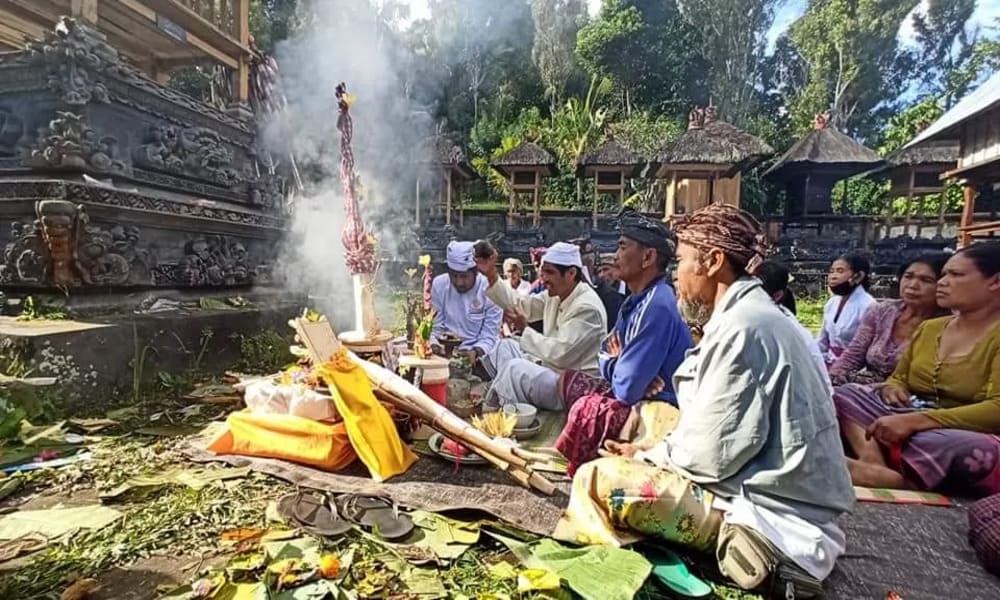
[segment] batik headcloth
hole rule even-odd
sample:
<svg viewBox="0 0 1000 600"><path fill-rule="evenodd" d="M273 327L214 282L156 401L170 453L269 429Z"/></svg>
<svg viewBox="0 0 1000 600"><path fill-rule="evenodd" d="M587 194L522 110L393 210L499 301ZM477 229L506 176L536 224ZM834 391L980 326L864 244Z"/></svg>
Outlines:
<svg viewBox="0 0 1000 600"><path fill-rule="evenodd" d="M633 240L648 248L653 248L663 253L673 257L676 247L676 237L673 231L662 221L650 218L630 208L623 208L618 215L618 223L617 228L620 235Z"/></svg>
<svg viewBox="0 0 1000 600"><path fill-rule="evenodd" d="M706 251L715 248L722 250L726 255L749 273L753 274L766 257L772 253L772 246L764 234L761 224L750 213L727 204L711 204L690 214L677 217L674 226L678 241Z"/></svg>

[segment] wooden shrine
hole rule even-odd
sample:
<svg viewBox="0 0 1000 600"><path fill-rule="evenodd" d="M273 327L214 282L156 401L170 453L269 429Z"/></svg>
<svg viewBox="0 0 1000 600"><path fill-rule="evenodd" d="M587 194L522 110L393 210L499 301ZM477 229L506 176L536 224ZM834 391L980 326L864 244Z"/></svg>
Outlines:
<svg viewBox="0 0 1000 600"><path fill-rule="evenodd" d="M614 139L610 139L603 144L581 157L577 164L576 172L577 180L577 201L582 205L582 181L587 178L592 178L594 189L592 215L592 227L597 228L600 194L614 194L619 208L624 205L628 180L639 176L645 163L641 157Z"/></svg>
<svg viewBox="0 0 1000 600"><path fill-rule="evenodd" d="M557 171L555 158L541 146L532 142L524 142L491 163L491 167L507 179L510 190L510 202L508 214L508 224L516 224L520 216L522 197L530 197L533 209L532 226L538 228L541 222L541 201L544 179L555 175Z"/></svg>

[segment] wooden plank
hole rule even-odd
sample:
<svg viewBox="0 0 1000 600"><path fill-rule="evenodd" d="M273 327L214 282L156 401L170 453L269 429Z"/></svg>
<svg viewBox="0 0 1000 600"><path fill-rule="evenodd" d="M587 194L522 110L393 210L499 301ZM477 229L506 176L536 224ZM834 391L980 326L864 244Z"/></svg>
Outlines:
<svg viewBox="0 0 1000 600"><path fill-rule="evenodd" d="M977 192L974 186L968 184L963 187L964 203L960 226L960 230L959 245L963 247L968 245L971 236L964 230L973 224L975 203Z"/></svg>
<svg viewBox="0 0 1000 600"><path fill-rule="evenodd" d="M98 0L71 0L71 12L72 16L88 21L93 24L98 24Z"/></svg>
<svg viewBox="0 0 1000 600"><path fill-rule="evenodd" d="M174 0L141 0L142 3L153 9L159 14L167 17L208 44L218 49L234 60L244 54L249 54L249 48L244 44L205 19L189 8L180 4Z"/></svg>
<svg viewBox="0 0 1000 600"><path fill-rule="evenodd" d="M158 38L169 40L174 47L192 47L211 58L233 69L237 69L239 65L238 59L215 46L185 28L186 38L186 44L177 40L164 32L156 25L159 21L161 14L148 6L141 0L104 0L109 4L120 4L154 25ZM174 55L166 58L172 60L178 58ZM159 58L158 52L153 55ZM181 23L177 24L183 27Z"/></svg>

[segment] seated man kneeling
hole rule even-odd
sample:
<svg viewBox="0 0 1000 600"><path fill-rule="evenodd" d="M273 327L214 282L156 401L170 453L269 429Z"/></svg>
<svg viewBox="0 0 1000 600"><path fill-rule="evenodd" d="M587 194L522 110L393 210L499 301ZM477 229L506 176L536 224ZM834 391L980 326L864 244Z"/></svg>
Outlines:
<svg viewBox="0 0 1000 600"><path fill-rule="evenodd" d="M754 589L768 582L786 597L810 597L822 591L818 582L828 576L845 547L845 537L834 520L853 506L855 497L841 449L836 418L829 397L814 391L827 386L794 324L778 310L752 273L763 257L760 225L747 212L716 203L689 215L677 224L678 248L677 288L683 314L689 322L704 324L701 344L690 351L673 378L681 415L677 426L662 442L648 449L622 443L609 445L618 456L598 459L582 466L574 478L570 504L554 535L561 539L592 544L624 544L646 534L717 554L720 570L744 589Z"/></svg>
<svg viewBox="0 0 1000 600"><path fill-rule="evenodd" d="M488 283L487 295L517 322L517 328L523 331L519 338L501 340L482 362L484 369L495 379L485 398L485 409L495 409L507 404L526 403L545 410L560 410L562 406L557 390L559 372L568 369L577 369L597 374L597 357L606 328L607 319L601 300L584 278L579 248L573 244L558 241L543 255L539 279L543 281L548 293L522 296L500 281L496 266L496 251L488 258L475 258ZM526 324L542 320L543 332L539 333Z"/></svg>
<svg viewBox="0 0 1000 600"><path fill-rule="evenodd" d="M436 354L443 354L439 344L439 337L446 333L455 333L462 341L456 352L467 354L475 362L493 350L499 338L503 312L486 294L487 282L477 269L474 259L474 243L465 241L451 241L447 247L447 262L448 272L434 278L431 288L431 303L434 313L434 320L430 340Z"/></svg>
<svg viewBox="0 0 1000 600"><path fill-rule="evenodd" d="M562 375L560 390L564 403L570 410L566 425L555 446L568 460L568 474L572 475L581 464L597 457L599 448L606 439L618 439L630 414L654 416L657 406L642 406L651 410L638 410L640 401L652 399L651 405L677 404L671 380L686 352L693 344L688 327L681 318L673 291L666 282L666 268L674 258L676 242L673 234L662 222L652 220L633 211L622 212L619 221L620 238L613 266L634 293L623 302L617 322L604 344L599 359L601 379L569 370ZM649 430L659 429L661 437L666 431L653 425L654 418L646 418L642 424Z"/></svg>

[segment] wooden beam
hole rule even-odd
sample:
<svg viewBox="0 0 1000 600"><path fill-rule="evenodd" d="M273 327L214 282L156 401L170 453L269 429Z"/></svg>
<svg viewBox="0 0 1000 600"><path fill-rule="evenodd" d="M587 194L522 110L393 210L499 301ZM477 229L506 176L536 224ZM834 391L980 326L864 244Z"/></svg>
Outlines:
<svg viewBox="0 0 1000 600"><path fill-rule="evenodd" d="M237 69L237 73L238 83L237 87L238 93L238 98L240 102L247 102L249 97L249 60L250 56L248 50L239 53L239 65ZM249 16L250 0L239 0L239 12L237 16L237 25L239 36L239 43L245 49L249 49L249 40L250 36L249 25Z"/></svg>
<svg viewBox="0 0 1000 600"><path fill-rule="evenodd" d="M71 0L71 13L74 17L88 21L92 24L98 24L98 0Z"/></svg>
<svg viewBox="0 0 1000 600"><path fill-rule="evenodd" d="M593 200L592 223L592 228L597 229L599 194L599 172L595 169L594 176L594 196Z"/></svg>
<svg viewBox="0 0 1000 600"><path fill-rule="evenodd" d="M185 37L188 46L195 48L214 60L232 69L239 69L239 53L232 55L226 50L207 41L198 35L185 28ZM119 3L156 26L159 21L160 13L146 5L143 0L112 0ZM183 23L176 24L183 28ZM168 15L163 15L172 20ZM149 3L152 0L144 0ZM165 32L164 36L169 37ZM183 41L178 43L183 45Z"/></svg>
<svg viewBox="0 0 1000 600"><path fill-rule="evenodd" d="M541 176L540 172L536 170L535 173L534 201L533 218L533 227L540 227L540 198Z"/></svg>
<svg viewBox="0 0 1000 600"><path fill-rule="evenodd" d="M967 182L963 187L964 205L960 225L959 247L963 247L969 244L971 240L971 234L968 230L973 224L975 203L977 192L976 187Z"/></svg>
<svg viewBox="0 0 1000 600"><path fill-rule="evenodd" d="M446 187L447 187L446 196L446 224L451 225L452 201L452 177L450 168L447 172Z"/></svg>

